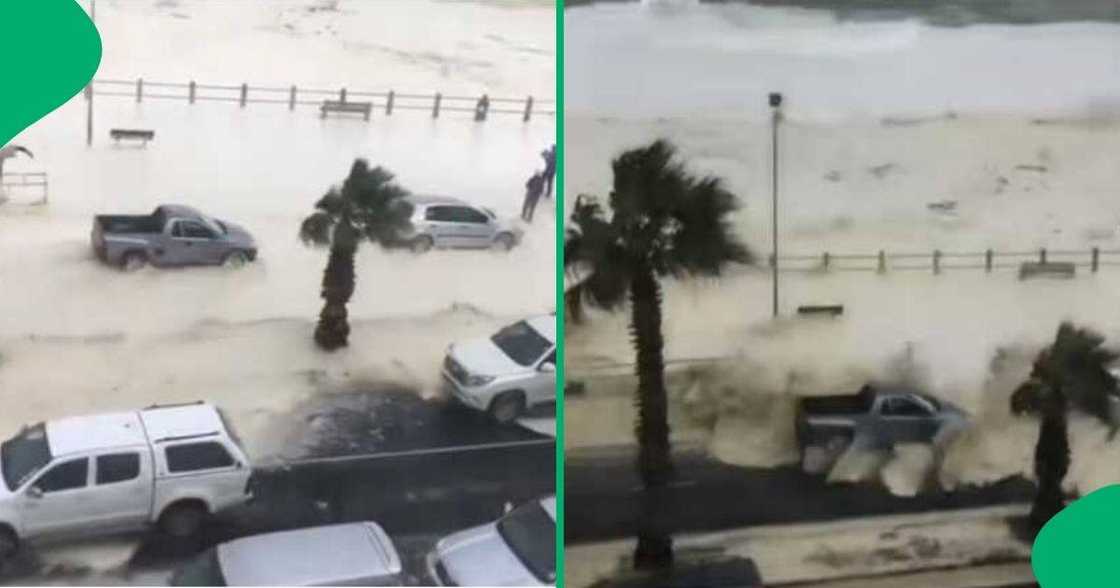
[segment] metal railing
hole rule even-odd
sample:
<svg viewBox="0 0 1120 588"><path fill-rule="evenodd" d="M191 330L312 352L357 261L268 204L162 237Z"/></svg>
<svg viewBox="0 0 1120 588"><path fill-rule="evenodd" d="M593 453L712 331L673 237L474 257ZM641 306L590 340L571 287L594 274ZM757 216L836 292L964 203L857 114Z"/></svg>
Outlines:
<svg viewBox="0 0 1120 588"><path fill-rule="evenodd" d="M140 78L133 80L111 79L96 79L89 85L85 98L89 100L89 95L130 98L139 103L147 99L183 100L190 104L203 101L237 103L241 108L251 103L287 105L290 111L299 106L320 106L329 101L370 103L374 110L388 116L397 110L428 111L433 119L446 112L471 113L476 120L484 121L492 114L506 114L519 115L526 123L535 115L555 116L555 104L553 100L539 100L530 95L523 98L447 95L437 92L426 94L397 92L393 90L381 91L351 90L347 88L327 89L291 86L254 86L244 83L235 85L203 84L193 80L186 82L167 82L151 81Z"/></svg>
<svg viewBox="0 0 1120 588"><path fill-rule="evenodd" d="M1009 251L1001 252L990 249L972 252L955 252L938 250L922 253L891 252L880 250L873 254L844 254L825 251L815 255L801 255L779 256L779 270L789 272L859 271L885 273L892 271L927 271L938 274L946 270L983 270L987 272L1004 269L1019 269L1024 262L1047 264L1060 263L1089 268L1092 273L1097 273L1102 266L1120 266L1120 249L1106 250L1095 247L1087 250L1052 250L1044 248L1028 251ZM768 259L768 267L772 267L774 259L772 254Z"/></svg>
<svg viewBox="0 0 1120 588"><path fill-rule="evenodd" d="M45 172L8 172L0 176L0 204L11 203L12 189L41 188L41 198L27 204L42 205L48 202L49 183L48 176Z"/></svg>

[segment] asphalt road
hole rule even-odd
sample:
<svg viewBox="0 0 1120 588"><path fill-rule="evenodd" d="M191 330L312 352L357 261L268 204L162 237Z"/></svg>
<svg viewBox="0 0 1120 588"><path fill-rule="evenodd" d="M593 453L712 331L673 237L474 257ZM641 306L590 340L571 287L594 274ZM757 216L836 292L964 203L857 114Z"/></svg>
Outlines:
<svg viewBox="0 0 1120 588"><path fill-rule="evenodd" d="M747 526L835 520L851 517L926 512L1029 501L1033 494L1033 484L1023 479L1009 479L987 487L963 489L955 492L922 494L911 498L894 496L881 486L873 484L826 484L823 478L802 473L796 466L768 469L731 466L697 453L679 455L676 459L676 477L670 489L668 520L675 531L712 531ZM640 485L632 455L615 454L609 456L570 458L565 459L565 541L570 544L633 536L637 529Z"/></svg>
<svg viewBox="0 0 1120 588"><path fill-rule="evenodd" d="M134 536L137 544L125 569L113 570L111 577L79 566L44 566L40 553L53 547L26 550L2 572L0 582L7 584L79 583L92 584L150 583L163 570L169 570L207 548L241 536L316 525L365 520L377 521L393 537L415 582L423 583L422 558L440 536L494 520L503 513L506 502L516 504L555 492L555 440L517 426L499 426L477 413L446 403L424 401L409 390L390 386L360 391L330 394L285 416L278 425L292 428L294 439L303 439L298 456L257 466L254 473L254 501L216 517L192 540L177 541L153 532Z"/></svg>

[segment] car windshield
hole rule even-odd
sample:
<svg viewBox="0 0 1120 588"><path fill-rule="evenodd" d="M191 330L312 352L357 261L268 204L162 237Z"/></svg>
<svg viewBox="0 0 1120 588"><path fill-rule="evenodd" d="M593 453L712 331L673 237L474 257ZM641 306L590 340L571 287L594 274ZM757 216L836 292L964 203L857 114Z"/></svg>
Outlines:
<svg viewBox="0 0 1120 588"><path fill-rule="evenodd" d="M498 532L511 550L532 574L542 582L550 584L555 581L555 522L537 501L522 506L510 512L497 523Z"/></svg>
<svg viewBox="0 0 1120 588"><path fill-rule="evenodd" d="M200 218L206 225L219 234L228 234L228 230L225 224L211 217L204 215L200 215Z"/></svg>
<svg viewBox="0 0 1120 588"><path fill-rule="evenodd" d="M482 210L492 219L496 220L497 218L496 213L491 209L486 207L482 207Z"/></svg>
<svg viewBox="0 0 1120 588"><path fill-rule="evenodd" d="M20 487L33 475L49 463L52 458L45 429L45 424L40 423L32 427L27 428L14 437L0 444L0 459L4 481L9 490L14 492Z"/></svg>
<svg viewBox="0 0 1120 588"><path fill-rule="evenodd" d="M552 347L552 343L534 329L524 320L502 329L491 338L492 342L497 346L508 356L521 366L530 366Z"/></svg>
<svg viewBox="0 0 1120 588"><path fill-rule="evenodd" d="M216 547L201 554L176 571L170 580L170 585L175 586L228 586L222 573Z"/></svg>

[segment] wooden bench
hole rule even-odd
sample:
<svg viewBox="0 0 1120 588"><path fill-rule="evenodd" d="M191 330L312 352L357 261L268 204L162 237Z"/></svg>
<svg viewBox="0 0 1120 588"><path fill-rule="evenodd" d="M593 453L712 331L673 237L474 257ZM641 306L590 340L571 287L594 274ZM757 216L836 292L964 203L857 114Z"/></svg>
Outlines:
<svg viewBox="0 0 1120 588"><path fill-rule="evenodd" d="M329 112L346 113L358 113L363 114L364 120L369 121L372 110L372 102L353 102L331 101L324 101L320 108L321 114L321 118L325 118Z"/></svg>
<svg viewBox="0 0 1120 588"><path fill-rule="evenodd" d="M1025 262L1020 265L1019 278L1022 280L1034 277L1056 277L1069 279L1075 276L1076 268L1074 262Z"/></svg>
<svg viewBox="0 0 1120 588"><path fill-rule="evenodd" d="M111 138L118 142L122 139L129 139L142 140L145 146L148 141L155 139L154 138L154 130L129 129L111 129L110 134Z"/></svg>
<svg viewBox="0 0 1120 588"><path fill-rule="evenodd" d="M843 305L805 305L797 307L797 313L800 315L826 315L834 317L842 315L844 309Z"/></svg>

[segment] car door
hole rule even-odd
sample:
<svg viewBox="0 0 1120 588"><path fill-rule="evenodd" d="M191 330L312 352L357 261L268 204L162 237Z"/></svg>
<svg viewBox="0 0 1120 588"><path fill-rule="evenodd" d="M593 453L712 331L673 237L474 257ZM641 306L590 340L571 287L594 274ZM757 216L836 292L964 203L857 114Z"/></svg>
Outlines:
<svg viewBox="0 0 1120 588"><path fill-rule="evenodd" d="M429 234L432 236L434 245L438 247L456 247L460 246L451 207L444 205L434 205L427 208L425 212L425 220L427 224Z"/></svg>
<svg viewBox="0 0 1120 588"><path fill-rule="evenodd" d="M200 222L192 220L179 220L173 228L171 237L173 253L172 258L176 265L208 265L220 263L224 248L223 243L211 229Z"/></svg>
<svg viewBox="0 0 1120 588"><path fill-rule="evenodd" d="M28 537L44 537L64 535L82 535L96 528L95 511L96 491L89 486L90 475L89 456L61 460L50 466L22 491L24 531Z"/></svg>
<svg viewBox="0 0 1120 588"><path fill-rule="evenodd" d="M929 408L925 404L912 397L899 395L886 398L883 402L881 415L891 443L915 443L928 442L936 431L933 415Z"/></svg>
<svg viewBox="0 0 1120 588"><path fill-rule="evenodd" d="M94 515L99 526L115 529L130 529L144 526L150 515L153 486L150 450L137 448L102 453L93 457L93 485L97 492Z"/></svg>
<svg viewBox="0 0 1120 588"><path fill-rule="evenodd" d="M459 226L459 230L463 240L462 247L486 248L491 246L494 236L494 227L489 216L482 212L471 207L463 206L456 206L453 211Z"/></svg>
<svg viewBox="0 0 1120 588"><path fill-rule="evenodd" d="M556 349L554 348L549 352L536 365L534 374L528 387L529 404L539 404L551 402L555 402L555 395L556 375L555 371L556 355Z"/></svg>

